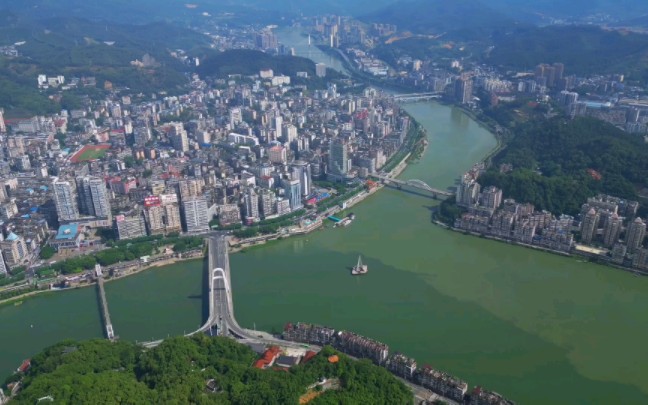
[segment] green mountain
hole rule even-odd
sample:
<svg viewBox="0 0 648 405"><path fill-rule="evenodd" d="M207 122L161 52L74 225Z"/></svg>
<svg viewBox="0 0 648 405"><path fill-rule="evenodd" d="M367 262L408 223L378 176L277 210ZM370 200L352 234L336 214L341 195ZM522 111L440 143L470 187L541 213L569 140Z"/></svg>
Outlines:
<svg viewBox="0 0 648 405"><path fill-rule="evenodd" d="M557 0L489 0L489 6L515 18L531 21L547 23L552 19L581 19L585 17L596 15L605 16L615 20L631 18L648 13L648 2L641 0L573 0L569 1Z"/></svg>
<svg viewBox="0 0 648 405"><path fill-rule="evenodd" d="M36 18L57 17L76 17L97 20L140 24L155 21L171 21L198 22L206 20L202 13L208 13L214 17L223 13L233 13L236 20L248 23L280 22L282 17L291 16L327 14L332 13L344 15L358 15L380 8L396 0L322 0L318 1L284 0L269 1L263 0L202 0L180 1L139 0L135 1L127 0L21 0L7 3L2 6L10 11Z"/></svg>
<svg viewBox="0 0 648 405"><path fill-rule="evenodd" d="M73 404L125 403L130 404L296 404L309 386L317 383L323 378L328 379L327 389L312 390L316 399L313 403L342 404L404 404L412 402L412 392L385 369L374 365L367 360L356 361L327 347L307 362L289 369L258 369L252 366L257 356L251 349L227 338L210 338L204 335L198 335L191 338L177 338L165 340L159 347L148 350L129 342L89 341L84 342L66 341L46 349L31 359L31 368L25 376L22 389L12 403L21 404L33 404L43 397L52 397L56 403ZM327 357L337 353L339 361L331 364ZM6 380L10 382L21 376L17 375Z"/></svg>
<svg viewBox="0 0 648 405"><path fill-rule="evenodd" d="M486 62L516 69L529 69L540 63L561 62L565 64L568 73L584 74L599 73L625 73L632 79L647 82L648 78L648 35L607 30L592 26L549 26L545 27L528 27L520 28L504 34L496 34L493 38L494 48L486 58Z"/></svg>
<svg viewBox="0 0 648 405"><path fill-rule="evenodd" d="M60 108L47 98L48 94L40 93L36 88L36 78L38 74L57 75L61 74L67 77L95 76L99 87L107 80L117 86L128 87L137 92L146 92L175 89L186 82L184 74L189 68L170 55L170 51L180 47L192 53L207 45L207 39L201 34L163 22L157 22L144 25L129 25L109 23L98 23L76 18L53 18L41 20L32 20L7 12L0 20L0 45L10 45L17 42L25 42L18 49L20 56L16 58L0 57L0 106L12 113L21 114L50 112ZM132 66L130 62L137 59L141 60L146 53L158 62L144 69Z"/></svg>
<svg viewBox="0 0 648 405"><path fill-rule="evenodd" d="M275 74L282 74L293 76L300 71L306 71L311 75L315 75L315 63L309 59L301 57L287 56L273 56L263 52L252 50L230 50L214 54L203 61L197 70L200 74L208 76L218 76L222 77L231 74L253 75L264 69L272 69Z"/></svg>
<svg viewBox="0 0 648 405"><path fill-rule="evenodd" d="M637 200L637 190L648 186L648 147L641 137L626 133L610 124L591 118L579 118L572 120L557 117L550 120L536 120L525 123L515 129L515 136L502 151L493 158L493 167L479 178L482 186L494 185L503 189L504 196L523 202L530 202L540 209L545 209L555 213L577 214L586 198L601 193ZM514 170L509 173L500 173L498 169L501 163L512 163ZM595 170L603 177L599 180L593 178L587 170Z"/></svg>
<svg viewBox="0 0 648 405"><path fill-rule="evenodd" d="M477 0L409 0L392 4L377 11L363 15L359 18L368 23L387 23L397 25L398 31L410 31L417 34L436 34L447 33L448 38L453 39L472 40L490 36L493 31L502 30L514 25L513 19Z"/></svg>

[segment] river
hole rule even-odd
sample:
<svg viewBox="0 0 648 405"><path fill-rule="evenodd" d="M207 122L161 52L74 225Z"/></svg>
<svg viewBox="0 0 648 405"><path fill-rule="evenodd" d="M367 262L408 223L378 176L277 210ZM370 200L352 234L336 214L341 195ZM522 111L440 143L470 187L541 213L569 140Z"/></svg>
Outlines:
<svg viewBox="0 0 648 405"><path fill-rule="evenodd" d="M352 209L358 218L350 227L321 230L309 235L253 248L231 256L235 312L241 326L278 331L289 321L309 321L352 330L385 342L397 350L467 380L470 385L481 384L523 404L566 403L646 403L648 376L648 328L642 321L648 308L648 280L618 270L445 230L431 224L431 209L437 202L423 196L386 188ZM123 339L146 340L179 334L195 328L202 320L202 261L193 261L157 269L105 284L115 332ZM0 306L0 372L5 376L25 358L47 346L66 338L81 339L103 336L94 287L61 293L52 293L25 300L21 306ZM407 104L406 109L428 130L430 145L420 161L409 166L401 178L418 178L437 188L444 188L496 145L494 137L457 109L433 103ZM348 272L360 253L371 271L364 277L351 277Z"/></svg>
<svg viewBox="0 0 648 405"><path fill-rule="evenodd" d="M287 27L279 27L275 32L280 43L290 47L294 48L296 57L297 56L308 58L317 63L323 63L328 67L343 73L349 73L338 59L323 52L316 46L314 40L309 46L307 37L303 35L299 29Z"/></svg>

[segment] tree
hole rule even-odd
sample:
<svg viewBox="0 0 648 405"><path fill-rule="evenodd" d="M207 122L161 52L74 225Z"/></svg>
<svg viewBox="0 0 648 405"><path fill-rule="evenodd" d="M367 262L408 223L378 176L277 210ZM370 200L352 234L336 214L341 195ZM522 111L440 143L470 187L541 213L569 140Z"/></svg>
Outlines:
<svg viewBox="0 0 648 405"><path fill-rule="evenodd" d="M51 258L56 254L56 250L50 246L49 245L45 245L41 250L39 255L41 259L46 260L47 260Z"/></svg>

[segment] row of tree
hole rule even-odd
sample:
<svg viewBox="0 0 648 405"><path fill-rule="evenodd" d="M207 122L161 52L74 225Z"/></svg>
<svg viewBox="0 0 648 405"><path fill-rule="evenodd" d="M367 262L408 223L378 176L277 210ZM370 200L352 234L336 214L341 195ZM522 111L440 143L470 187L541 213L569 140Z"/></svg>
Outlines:
<svg viewBox="0 0 648 405"><path fill-rule="evenodd" d="M168 236L164 238L161 236L153 236L136 239L119 241L112 243L113 247L101 251L92 255L85 255L79 256L51 264L38 272L52 270L64 274L68 274L79 273L85 270L90 270L97 264L104 266L108 266L125 261L131 261L155 253L157 246L169 245L173 246L174 252L179 253L199 248L203 245L203 238L198 236L190 237Z"/></svg>

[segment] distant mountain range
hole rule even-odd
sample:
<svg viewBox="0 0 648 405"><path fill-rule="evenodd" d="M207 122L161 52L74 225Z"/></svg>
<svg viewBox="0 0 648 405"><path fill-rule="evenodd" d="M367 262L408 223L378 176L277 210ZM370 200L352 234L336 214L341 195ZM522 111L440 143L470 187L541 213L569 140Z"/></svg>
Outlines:
<svg viewBox="0 0 648 405"><path fill-rule="evenodd" d="M317 1L291 0L192 0L182 1L160 0L19 0L4 2L0 8L20 14L28 14L34 18L39 18L61 16L76 17L125 23L144 23L163 20L188 22L204 20L203 12L213 16L225 13L232 13L242 21L249 23L279 22L284 17L294 17L302 15L330 14L349 15L359 15L375 10L394 2L394 0L321 0Z"/></svg>
<svg viewBox="0 0 648 405"><path fill-rule="evenodd" d="M495 9L515 18L527 21L545 23L553 19L582 19L587 16L602 15L607 15L616 20L628 19L643 14L648 14L648 1L644 0L571 0L567 1L561 0L489 0L486 4Z"/></svg>
<svg viewBox="0 0 648 405"><path fill-rule="evenodd" d="M467 25L471 20L480 27L487 22L495 23L504 17L514 20L537 23L548 23L556 19L579 19L597 14L608 15L615 21L631 19L643 15L648 15L648 1L644 0L458 0L305 0L191 0L184 1L157 0L21 0L3 2L1 8L21 14L28 14L34 18L65 16L129 23L145 23L160 20L194 22L204 19L203 13L214 15L231 12L245 22L279 22L283 19L302 15L332 14L359 16L366 20L372 19L385 20L392 14L394 19L418 27L435 22L456 23Z"/></svg>
<svg viewBox="0 0 648 405"><path fill-rule="evenodd" d="M603 24L609 23L613 25L617 22L628 20L636 26L648 26L648 0L642 0L461 0L401 0L392 2L380 9L363 14L359 18L367 22L390 22L398 25L399 29L420 33L460 31L484 34L484 30L496 29L514 23L537 24L544 25L558 21Z"/></svg>
<svg viewBox="0 0 648 405"><path fill-rule="evenodd" d="M565 63L567 74L624 73L632 80L648 81L648 35L629 33L607 30L594 26L548 26L546 27L527 27L517 29L505 34L498 34L493 36L494 47L488 55L486 62L522 70L529 69L540 63L549 63L560 62Z"/></svg>
<svg viewBox="0 0 648 405"><path fill-rule="evenodd" d="M514 19L476 0L408 0L394 3L377 11L363 15L359 18L366 22L372 22L396 24L400 31L410 31L414 33L437 34L450 33L463 39L479 38L485 35L490 35L493 30L504 29L515 24Z"/></svg>

